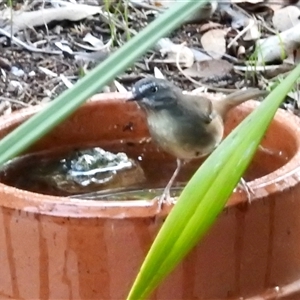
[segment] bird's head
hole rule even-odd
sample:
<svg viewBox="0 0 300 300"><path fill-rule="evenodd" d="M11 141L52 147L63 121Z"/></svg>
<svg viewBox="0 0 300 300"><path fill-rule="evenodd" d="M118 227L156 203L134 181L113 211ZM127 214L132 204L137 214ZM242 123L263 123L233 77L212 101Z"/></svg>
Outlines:
<svg viewBox="0 0 300 300"><path fill-rule="evenodd" d="M142 79L135 83L132 89L132 95L128 101L136 101L141 106L147 109L158 110L162 109L166 109L172 106L177 103L179 92L181 92L178 87L175 86L170 82L166 80L153 77L149 77Z"/></svg>

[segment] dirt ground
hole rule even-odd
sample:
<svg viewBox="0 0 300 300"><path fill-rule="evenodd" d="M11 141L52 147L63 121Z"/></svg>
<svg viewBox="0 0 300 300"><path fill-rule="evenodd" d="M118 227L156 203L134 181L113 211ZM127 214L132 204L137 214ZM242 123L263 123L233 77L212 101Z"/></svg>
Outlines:
<svg viewBox="0 0 300 300"><path fill-rule="evenodd" d="M27 106L50 101L68 88L150 22L162 11L166 8L164 2L152 1L134 1L121 0L117 1L85 0L80 2L44 1L33 0L21 2L1 2L0 31L0 114L7 114L13 111ZM210 4L205 12L195 16L174 32L163 43L159 43L144 56L137 61L133 67L115 79L127 89L137 80L148 74L153 74L156 66L165 77L173 81L183 89L190 90L201 87L213 92L229 92L243 87L256 86L264 88L277 83L297 64L297 49L291 49L287 55L288 61L276 58L255 65L256 69L247 69L252 61L257 41L273 36L278 31L283 31L297 26L299 20L286 28L277 28L282 21L275 21L274 16L291 18L291 11L295 14L294 19L300 16L296 1L227 1L214 7ZM80 16L80 20L71 20L72 11L60 13L67 7L66 3L74 5L87 5L86 17ZM292 110L298 108L298 95L296 91L286 102L285 107ZM46 12L50 9L56 9L56 13L48 19ZM113 82L103 90L112 91L117 89ZM294 4L289 12L281 11ZM33 17L27 18L32 11L36 13ZM180 48L181 53L179 57L175 52ZM211 44L216 53L210 49ZM269 69L262 68L267 64ZM293 59L289 54L293 53Z"/></svg>

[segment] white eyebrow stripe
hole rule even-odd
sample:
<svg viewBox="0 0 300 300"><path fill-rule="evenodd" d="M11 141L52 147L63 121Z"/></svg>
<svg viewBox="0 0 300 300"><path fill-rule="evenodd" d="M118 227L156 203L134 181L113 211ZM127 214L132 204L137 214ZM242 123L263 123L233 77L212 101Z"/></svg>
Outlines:
<svg viewBox="0 0 300 300"><path fill-rule="evenodd" d="M150 88L156 85L155 83L151 82L150 83L142 85L140 88L140 93L144 93L146 91Z"/></svg>

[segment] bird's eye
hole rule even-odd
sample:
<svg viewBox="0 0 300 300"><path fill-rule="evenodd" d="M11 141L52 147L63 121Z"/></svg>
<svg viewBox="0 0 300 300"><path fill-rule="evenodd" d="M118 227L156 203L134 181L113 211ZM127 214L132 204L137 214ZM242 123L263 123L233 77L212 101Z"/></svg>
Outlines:
<svg viewBox="0 0 300 300"><path fill-rule="evenodd" d="M156 86L152 86L150 90L152 94L153 93L156 93L158 91L158 87Z"/></svg>

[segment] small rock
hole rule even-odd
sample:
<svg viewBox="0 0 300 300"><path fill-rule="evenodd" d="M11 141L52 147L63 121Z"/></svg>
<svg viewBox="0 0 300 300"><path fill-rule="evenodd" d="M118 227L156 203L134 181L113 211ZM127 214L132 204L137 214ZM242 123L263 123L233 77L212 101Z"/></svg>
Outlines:
<svg viewBox="0 0 300 300"><path fill-rule="evenodd" d="M52 92L50 90L46 89L45 88L44 93L45 95L49 97L53 96L52 95Z"/></svg>
<svg viewBox="0 0 300 300"><path fill-rule="evenodd" d="M40 41L44 39L44 37L43 33L39 32L38 32L36 36L37 41Z"/></svg>
<svg viewBox="0 0 300 300"><path fill-rule="evenodd" d="M16 76L19 77L24 76L25 72L21 69L18 68L14 66L12 66L11 69L11 73Z"/></svg>
<svg viewBox="0 0 300 300"><path fill-rule="evenodd" d="M29 78L30 77L32 77L36 76L36 72L34 71L32 71L28 73Z"/></svg>
<svg viewBox="0 0 300 300"><path fill-rule="evenodd" d="M56 25L53 30L54 33L58 35L60 35L63 29L63 27L59 25Z"/></svg>
<svg viewBox="0 0 300 300"><path fill-rule="evenodd" d="M7 92L16 92L18 95L23 89L22 84L19 82L15 80L11 80L8 85L7 90Z"/></svg>

